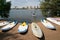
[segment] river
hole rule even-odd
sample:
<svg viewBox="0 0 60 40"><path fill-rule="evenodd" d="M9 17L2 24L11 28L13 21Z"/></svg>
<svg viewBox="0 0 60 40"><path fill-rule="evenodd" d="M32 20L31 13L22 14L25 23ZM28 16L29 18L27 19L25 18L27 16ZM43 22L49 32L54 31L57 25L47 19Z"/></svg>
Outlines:
<svg viewBox="0 0 60 40"><path fill-rule="evenodd" d="M39 20L43 17L41 12L40 9L17 9L19 10L15 9L11 9L9 14L9 18L20 21L21 20L29 20L27 21L32 20L33 20L32 14L35 13L37 21L38 20Z"/></svg>

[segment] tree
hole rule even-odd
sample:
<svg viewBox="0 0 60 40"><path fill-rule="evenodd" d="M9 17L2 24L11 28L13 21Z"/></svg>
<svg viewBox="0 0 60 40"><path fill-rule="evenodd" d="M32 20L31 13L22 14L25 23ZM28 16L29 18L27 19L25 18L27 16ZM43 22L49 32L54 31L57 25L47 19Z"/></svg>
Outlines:
<svg viewBox="0 0 60 40"><path fill-rule="evenodd" d="M59 13L60 13L60 6L57 5L60 3L60 1L59 0L44 0L44 2L42 2L40 7L43 12L43 14L45 14L47 16L48 14L52 16L57 16L58 13L57 12L59 10ZM60 14L59 15L60 15Z"/></svg>
<svg viewBox="0 0 60 40"><path fill-rule="evenodd" d="M10 8L11 6L11 2L6 2L6 0L0 0L0 16L4 18L7 18L9 15Z"/></svg>

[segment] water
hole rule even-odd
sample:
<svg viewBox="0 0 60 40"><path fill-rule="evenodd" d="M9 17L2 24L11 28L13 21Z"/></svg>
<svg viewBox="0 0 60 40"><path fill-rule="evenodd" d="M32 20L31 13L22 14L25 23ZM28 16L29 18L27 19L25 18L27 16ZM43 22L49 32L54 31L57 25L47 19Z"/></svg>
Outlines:
<svg viewBox="0 0 60 40"><path fill-rule="evenodd" d="M32 9L23 9L15 10L17 9L13 9L11 10L10 11L9 18L20 21L21 20L28 20L29 21L33 20L32 14L35 12L36 16L37 21L38 20L42 18L43 17L41 12L40 9L34 9L36 10Z"/></svg>

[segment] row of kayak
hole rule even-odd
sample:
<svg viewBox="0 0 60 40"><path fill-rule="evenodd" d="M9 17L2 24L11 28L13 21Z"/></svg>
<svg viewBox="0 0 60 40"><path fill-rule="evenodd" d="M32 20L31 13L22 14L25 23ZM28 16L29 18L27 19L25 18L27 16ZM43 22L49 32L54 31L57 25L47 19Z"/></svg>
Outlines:
<svg viewBox="0 0 60 40"><path fill-rule="evenodd" d="M51 18L49 17L49 18L46 18L47 20L44 20L45 19L41 20L41 22L46 28L49 28L49 29L56 29L56 27L50 23L51 22L58 25L60 25L60 18ZM49 23L48 21L50 21ZM59 20L59 21L56 21ZM48 21L47 20L48 20Z"/></svg>
<svg viewBox="0 0 60 40"><path fill-rule="evenodd" d="M43 36L43 34L41 28L34 22L32 22L31 25L31 29L33 33L33 35L35 35L37 37L42 38ZM14 27L17 23L16 21L10 22L6 22L8 21L1 23L0 24L3 24L1 25L0 26L5 26L1 28L0 29L0 30L4 31L9 30ZM25 22L24 22L20 24L18 28L18 32L20 33L24 33L27 32L28 28L28 24ZM56 29L55 26L54 26L49 22L48 21L43 19L42 21L41 19L41 23L47 28L52 29Z"/></svg>
<svg viewBox="0 0 60 40"><path fill-rule="evenodd" d="M34 35L39 38L42 38L43 37L43 33L41 29L36 23L32 23L31 26L31 27L33 34ZM54 29L55 30L57 28L48 21L43 19L42 18L41 22L46 28L50 29Z"/></svg>
<svg viewBox="0 0 60 40"><path fill-rule="evenodd" d="M36 37L41 38L43 37L43 34L39 26L34 22L31 23L31 30L32 30L34 36L35 35ZM26 22L21 23L18 28L18 33L24 33L27 32L28 29L28 24ZM5 31L9 30L12 28L18 23L14 21L10 23L8 23L8 25L7 24L3 27L0 30ZM7 22L6 22L7 23Z"/></svg>
<svg viewBox="0 0 60 40"><path fill-rule="evenodd" d="M14 26L18 23L14 21L12 22L6 22L6 21L1 23L4 24L0 26L4 26L0 28L0 30L5 31L9 30L14 27Z"/></svg>

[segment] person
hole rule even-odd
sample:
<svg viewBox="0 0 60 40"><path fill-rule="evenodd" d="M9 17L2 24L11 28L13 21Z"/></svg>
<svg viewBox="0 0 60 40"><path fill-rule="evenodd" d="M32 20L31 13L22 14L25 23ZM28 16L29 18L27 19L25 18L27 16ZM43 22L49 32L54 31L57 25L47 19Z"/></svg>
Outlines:
<svg viewBox="0 0 60 40"><path fill-rule="evenodd" d="M32 15L33 19L33 21L36 21L36 14L34 12Z"/></svg>

